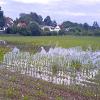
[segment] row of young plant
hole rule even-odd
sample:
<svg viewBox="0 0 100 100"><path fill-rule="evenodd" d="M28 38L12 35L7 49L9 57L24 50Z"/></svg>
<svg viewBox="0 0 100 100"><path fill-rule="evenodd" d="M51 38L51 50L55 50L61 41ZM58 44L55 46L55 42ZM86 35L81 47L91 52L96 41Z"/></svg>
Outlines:
<svg viewBox="0 0 100 100"><path fill-rule="evenodd" d="M34 55L29 53L30 52L21 52L18 50L12 51L14 52L10 52L6 54L5 54L4 58L4 62L7 66L9 68L13 71L18 71L24 74L28 74L37 78L40 78L44 80L58 84L66 84L64 85L73 84L82 84L83 81L87 81L87 79L89 79L94 78L97 73L98 73L100 62L100 58L99 51L95 52L90 51L92 50L85 51L81 51L83 50L79 47L75 48L66 49L60 48L50 48L50 49L47 53L43 47L41 51L41 52Z"/></svg>
<svg viewBox="0 0 100 100"><path fill-rule="evenodd" d="M41 52L34 54L32 54L28 52L22 52L19 50L15 48L12 52L7 52L9 53L5 54L3 62L5 67L11 71L17 72L30 76L51 82L57 84L68 86L69 90L71 88L72 90L79 91L87 95L99 97L100 89L100 84L95 77L97 76L99 72L100 60L100 51L92 51L90 48L85 51L83 51L81 47L71 48L67 49L61 48L50 48L48 52L47 53L43 47L41 48ZM84 91L85 88L85 93Z"/></svg>

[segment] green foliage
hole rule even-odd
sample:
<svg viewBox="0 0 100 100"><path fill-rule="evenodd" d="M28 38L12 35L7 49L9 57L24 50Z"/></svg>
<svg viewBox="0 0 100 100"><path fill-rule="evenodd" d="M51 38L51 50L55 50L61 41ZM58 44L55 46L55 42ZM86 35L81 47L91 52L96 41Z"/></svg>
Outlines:
<svg viewBox="0 0 100 100"><path fill-rule="evenodd" d="M74 69L79 70L82 66L81 62L76 60L77 61L73 60L72 59L71 66L71 67L76 68Z"/></svg>
<svg viewBox="0 0 100 100"><path fill-rule="evenodd" d="M63 28L75 27L76 25L77 24L69 21L66 21L62 23Z"/></svg>
<svg viewBox="0 0 100 100"><path fill-rule="evenodd" d="M36 95L39 96L45 96L45 93L42 91L40 90L36 92Z"/></svg>
<svg viewBox="0 0 100 100"><path fill-rule="evenodd" d="M19 28L19 34L21 35L28 36L32 35L30 29L27 27L22 27L24 28Z"/></svg>
<svg viewBox="0 0 100 100"><path fill-rule="evenodd" d="M10 79L10 81L15 82L16 80L16 76L12 76Z"/></svg>
<svg viewBox="0 0 100 100"><path fill-rule="evenodd" d="M96 29L94 32L95 37L96 36L100 36L100 29Z"/></svg>
<svg viewBox="0 0 100 100"><path fill-rule="evenodd" d="M63 100L62 97L57 96L56 99L57 100Z"/></svg>
<svg viewBox="0 0 100 100"><path fill-rule="evenodd" d="M30 23L25 27L18 27L17 25L13 25L12 27L7 29L8 34L18 34L26 36L37 36L41 35L41 30L39 26L36 22L32 22Z"/></svg>
<svg viewBox="0 0 100 100"><path fill-rule="evenodd" d="M9 98L12 98L16 96L16 90L15 92L14 88L10 88L6 90L6 93Z"/></svg>
<svg viewBox="0 0 100 100"><path fill-rule="evenodd" d="M36 22L32 22L28 25L30 32L31 30L31 34L34 36L38 36L41 35L41 30L39 26Z"/></svg>
<svg viewBox="0 0 100 100"><path fill-rule="evenodd" d="M91 37L87 36L89 37L76 36L78 37L74 36L52 36L48 37L50 36L35 37L27 36L28 37L20 36L0 36L0 39L3 40L11 42L15 44L28 44L40 46L42 45L46 46L48 45L52 45L54 46L57 42L58 46L66 48L74 47L79 46L83 47L83 49L85 49L89 47L87 46L91 46L93 50L100 49L100 37Z"/></svg>
<svg viewBox="0 0 100 100"><path fill-rule="evenodd" d="M52 66L52 71L53 75L57 74L58 69L58 65L54 63Z"/></svg>
<svg viewBox="0 0 100 100"><path fill-rule="evenodd" d="M8 34L15 34L19 33L19 28L15 25L11 26L13 27L7 29Z"/></svg>
<svg viewBox="0 0 100 100"><path fill-rule="evenodd" d="M14 25L12 27L8 27L6 31L7 34L18 34L26 36L42 36L40 35L48 36L55 35L53 36L58 35L72 35L87 36L100 36L100 28L97 22L98 21L94 21L93 25L91 26L86 23L82 24L75 23L70 21L65 21L60 25L61 27L61 31L58 32L60 33L55 32L51 32L46 29L47 30L43 32L39 26L42 25L52 26L55 27L57 26L57 22L54 20L52 20L50 16L47 16L47 17L43 19L42 16L37 14L38 13L32 12L28 14L25 13L21 13L19 17L20 18L18 18L14 21ZM6 23L6 19L3 14L3 11L0 10L0 29L4 29L2 28L4 27ZM22 22L26 23L26 26L28 27L22 27L24 28L20 27L22 28L17 27L18 23L19 23ZM69 30L65 30L68 28L69 28Z"/></svg>
<svg viewBox="0 0 100 100"><path fill-rule="evenodd" d="M48 16L43 20L42 16L37 14L38 13L33 12L29 13L31 14L21 13L19 19L16 19L15 22L16 23L18 24L18 22L22 22L22 21L28 24L32 22L35 22L39 24L40 25L45 25L52 26L56 27L57 25L56 21L54 20L53 22L50 17L51 16Z"/></svg>
<svg viewBox="0 0 100 100"><path fill-rule="evenodd" d="M96 22L98 21L94 21L93 26L94 29L98 29L99 27L98 23Z"/></svg>
<svg viewBox="0 0 100 100"><path fill-rule="evenodd" d="M66 35L64 34L68 35L67 32L66 33L64 29L63 29L59 31L59 35Z"/></svg>
<svg viewBox="0 0 100 100"><path fill-rule="evenodd" d="M23 100L29 100L29 96L25 96L24 95Z"/></svg>
<svg viewBox="0 0 100 100"><path fill-rule="evenodd" d="M95 21L93 24L93 26L91 26L86 23L82 24L75 23L68 21L64 21L66 22L63 22L61 26L62 26L63 33L62 34L70 35L68 34L73 35L86 36L91 36L95 35L96 36L100 36L100 29L98 23ZM67 30L66 32L66 28L69 28L68 32Z"/></svg>
<svg viewBox="0 0 100 100"><path fill-rule="evenodd" d="M95 96L95 93L91 92L93 91L85 90L84 95L89 96Z"/></svg>
<svg viewBox="0 0 100 100"><path fill-rule="evenodd" d="M22 22L23 21L27 23L28 25L30 22L34 22L34 21L38 23L38 24L42 24L42 20L43 20L42 16L41 16L36 13L31 12L30 14L21 13L19 19L16 20L16 22Z"/></svg>
<svg viewBox="0 0 100 100"><path fill-rule="evenodd" d="M52 22L50 16L47 16L44 20L44 24L48 26L51 26L52 24Z"/></svg>
<svg viewBox="0 0 100 100"><path fill-rule="evenodd" d="M44 32L50 32L49 28L44 28Z"/></svg>
<svg viewBox="0 0 100 100"><path fill-rule="evenodd" d="M44 25L56 27L57 25L56 21L54 20L53 22L50 17L51 16L47 16L44 20L44 22L42 16L37 14L37 13L30 12L32 13L29 14L21 13L19 18L18 18L14 21L14 25L11 27L7 27L9 28L5 31L9 34L18 34L28 36L32 35L33 36L48 35L55 35L55 32L53 32L53 33L49 31L43 32L42 32L40 27L38 26L40 25ZM26 25L26 27L17 27L18 24L24 22Z"/></svg>
<svg viewBox="0 0 100 100"><path fill-rule="evenodd" d="M0 61L2 61L5 53L9 51L9 48L4 47L0 47Z"/></svg>

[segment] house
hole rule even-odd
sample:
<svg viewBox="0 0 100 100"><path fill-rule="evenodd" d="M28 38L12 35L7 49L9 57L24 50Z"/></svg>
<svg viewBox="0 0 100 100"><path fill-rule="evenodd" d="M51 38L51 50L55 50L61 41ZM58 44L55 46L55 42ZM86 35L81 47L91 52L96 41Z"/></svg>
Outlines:
<svg viewBox="0 0 100 100"><path fill-rule="evenodd" d="M19 22L17 25L17 27L25 28L27 25L25 22Z"/></svg>
<svg viewBox="0 0 100 100"><path fill-rule="evenodd" d="M44 32L47 28L49 31L53 31L54 29L54 27L50 26L40 26L40 27Z"/></svg>
<svg viewBox="0 0 100 100"><path fill-rule="evenodd" d="M6 17L5 20L5 27L12 27L14 23L13 19L9 18L11 17Z"/></svg>
<svg viewBox="0 0 100 100"><path fill-rule="evenodd" d="M5 17L5 25L4 26L0 28L0 33L4 33L5 31L8 27L12 27L14 23L12 19L8 17Z"/></svg>
<svg viewBox="0 0 100 100"><path fill-rule="evenodd" d="M61 30L60 26L56 26L54 29L54 31L59 32Z"/></svg>
<svg viewBox="0 0 100 100"><path fill-rule="evenodd" d="M52 32L55 31L55 32L59 32L61 30L60 26L53 27L51 26L40 26L43 31L46 29L47 29Z"/></svg>

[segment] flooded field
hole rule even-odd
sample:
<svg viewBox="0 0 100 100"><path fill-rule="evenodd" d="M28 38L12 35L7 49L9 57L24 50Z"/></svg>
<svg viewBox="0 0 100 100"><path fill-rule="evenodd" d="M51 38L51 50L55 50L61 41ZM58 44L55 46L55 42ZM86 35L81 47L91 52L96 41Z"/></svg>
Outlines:
<svg viewBox="0 0 100 100"><path fill-rule="evenodd" d="M17 48L16 47L11 51L13 52L8 52L8 53L4 55L4 58L3 63L7 65L7 68L11 70L12 71L16 72L16 71L21 73L22 74L26 74L30 76L44 80L50 82L57 84L69 85L76 84L84 85L84 82L96 84L97 83L89 81L90 79L94 79L97 74L99 73L100 65L100 52L99 50L95 51L92 50L91 47L88 47L87 50L83 51L81 47L77 47L69 48L67 49L58 47L52 48L51 48L47 51L43 48L45 47L41 47L41 51L34 54L32 54L29 52L22 52Z"/></svg>

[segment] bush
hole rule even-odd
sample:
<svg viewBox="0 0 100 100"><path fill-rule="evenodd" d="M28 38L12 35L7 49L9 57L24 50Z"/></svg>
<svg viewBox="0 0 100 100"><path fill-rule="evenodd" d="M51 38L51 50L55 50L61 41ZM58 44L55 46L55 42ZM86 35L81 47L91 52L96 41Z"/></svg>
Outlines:
<svg viewBox="0 0 100 100"><path fill-rule="evenodd" d="M6 32L8 33L6 34L18 34L26 36L37 36L41 35L41 31L42 32L40 27L39 26L36 22L32 22L30 23L25 27L18 27L17 25L13 25L12 27L7 28Z"/></svg>
<svg viewBox="0 0 100 100"><path fill-rule="evenodd" d="M37 23L35 22L33 22L28 25L29 30L31 33L31 35L36 36L42 35L41 34L42 30L41 29Z"/></svg>
<svg viewBox="0 0 100 100"><path fill-rule="evenodd" d="M72 60L71 65L71 67L76 68L74 69L79 70L82 66L81 62L77 60L75 61L76 60Z"/></svg>

